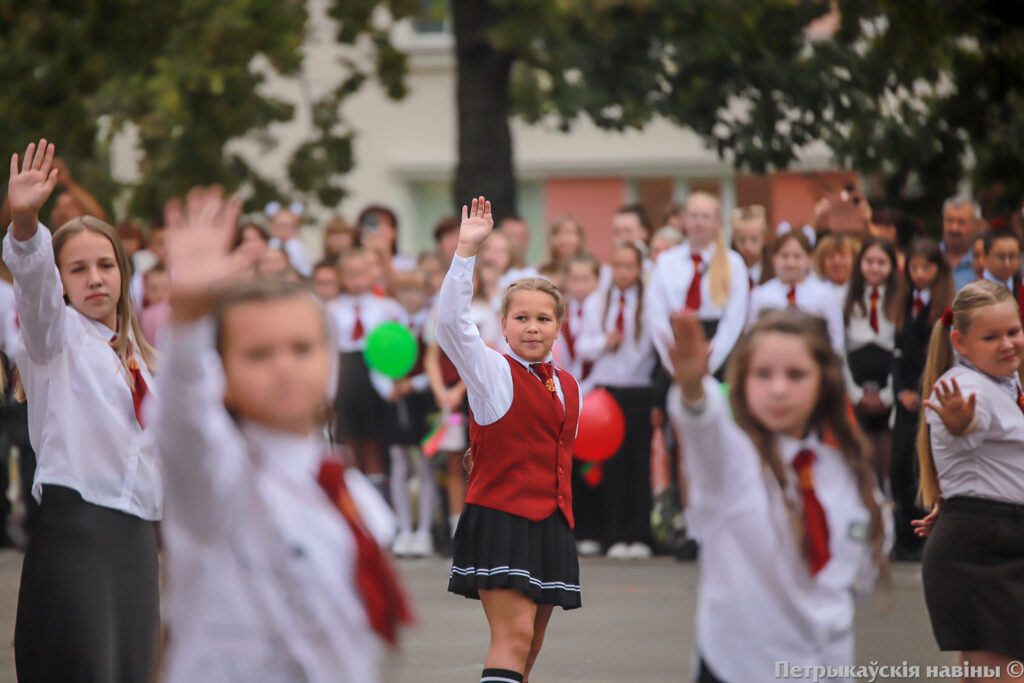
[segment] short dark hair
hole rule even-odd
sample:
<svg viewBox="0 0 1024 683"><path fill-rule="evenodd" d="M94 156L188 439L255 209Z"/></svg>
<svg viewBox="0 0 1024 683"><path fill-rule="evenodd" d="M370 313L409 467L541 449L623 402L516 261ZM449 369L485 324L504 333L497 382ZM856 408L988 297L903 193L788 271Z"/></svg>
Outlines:
<svg viewBox="0 0 1024 683"><path fill-rule="evenodd" d="M983 248L986 255L990 252L996 241L1007 239L1012 240L1016 243L1020 252L1022 244L1021 239L1015 232L1008 229L999 229L985 232L983 238Z"/></svg>
<svg viewBox="0 0 1024 683"><path fill-rule="evenodd" d="M459 230L460 224L460 219L454 216L449 216L441 219L437 222L433 230L433 235L435 242L439 242L444 235L453 231Z"/></svg>
<svg viewBox="0 0 1024 683"><path fill-rule="evenodd" d="M360 213L357 220L357 224L361 227L369 216L384 217L397 230L399 226L397 216L391 208L381 204L371 204L364 208Z"/></svg>
<svg viewBox="0 0 1024 683"><path fill-rule="evenodd" d="M623 214L630 213L637 216L643 228L649 232L651 229L651 224L646 211L642 204L638 203L632 203L621 206L616 212L616 214Z"/></svg>

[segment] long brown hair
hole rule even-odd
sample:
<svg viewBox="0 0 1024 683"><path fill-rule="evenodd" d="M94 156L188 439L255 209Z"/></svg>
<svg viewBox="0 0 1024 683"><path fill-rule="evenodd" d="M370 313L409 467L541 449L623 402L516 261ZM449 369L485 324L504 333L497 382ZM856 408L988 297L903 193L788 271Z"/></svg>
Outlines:
<svg viewBox="0 0 1024 683"><path fill-rule="evenodd" d="M731 405L736 424L750 437L761 457L763 465L770 471L782 490L800 546L807 552L806 533L801 513L796 502L787 493L790 489L788 476L777 449L775 435L757 420L750 411L746 391L746 381L752 356L762 334L775 333L796 336L803 340L820 371L821 379L816 406L807 423L835 436L839 452L855 477L862 502L869 512L871 520L870 540L876 565L881 568L883 564L884 523L881 508L875 496L877 488L876 477L869 463L869 448L863 436L848 414L848 403L843 370L843 360L833 351L825 322L818 317L805 314L796 309L776 310L772 309L762 314L736 345L728 362L727 373Z"/></svg>
<svg viewBox="0 0 1024 683"><path fill-rule="evenodd" d="M950 335L953 328L962 335L966 334L976 313L982 308L1010 301L1016 309L1017 303L1009 290L1002 284L986 280L971 282L958 292L952 304L952 328L947 328L941 319L934 324L930 339L927 360L922 376L922 394L926 399L941 376L952 367L954 359L953 348ZM941 491L931 449L930 428L925 417L926 411L923 405L920 410L917 448L920 471L919 495L925 507L930 508L941 495Z"/></svg>
<svg viewBox="0 0 1024 683"><path fill-rule="evenodd" d="M69 220L53 234L52 241L56 264L60 267L60 258L63 248L71 238L86 231L101 235L111 241L120 275L120 284L118 301L116 306L117 322L117 336L112 345L128 375L129 383L133 382L130 370L129 347L134 339L134 353L152 372L155 368L156 352L142 334L135 308L132 302L130 290L132 269L122 243L113 227L98 218L86 215ZM130 335L124 332L130 329Z"/></svg>
<svg viewBox="0 0 1024 683"><path fill-rule="evenodd" d="M642 332L643 314L644 288L643 274L642 270L644 257L644 252L636 243L624 242L614 246L612 252L619 250L625 250L630 252L634 255L639 269L637 301L634 324L634 340L639 341ZM602 317L602 327L606 326L611 303L611 296L614 285L610 283L606 291L604 307Z"/></svg>
<svg viewBox="0 0 1024 683"><path fill-rule="evenodd" d="M898 262L894 246L888 239L871 237L864 241L855 261L843 310L844 324L848 325L855 311L861 316L866 316L868 312L864 303L864 296L867 290L867 285L861 269L861 264L868 250L873 247L879 247L886 255L890 264L890 271L883 284L885 291L881 308L884 317L893 322L894 304L899 284Z"/></svg>
<svg viewBox="0 0 1024 683"><path fill-rule="evenodd" d="M931 294L928 322L929 325L934 325L946 308L951 305L956 292L951 268L948 261L937 242L929 238L921 238L912 242L905 255L905 265L900 284L900 291L893 308L893 318L898 331L902 331L908 309L912 306L912 296L915 288L910 276L910 263L913 258L923 258L937 266L937 275L930 288Z"/></svg>

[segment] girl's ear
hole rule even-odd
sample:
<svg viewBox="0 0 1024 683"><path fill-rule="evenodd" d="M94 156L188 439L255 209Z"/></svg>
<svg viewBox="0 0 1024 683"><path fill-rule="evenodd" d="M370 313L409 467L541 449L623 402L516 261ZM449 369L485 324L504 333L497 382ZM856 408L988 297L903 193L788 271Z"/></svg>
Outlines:
<svg viewBox="0 0 1024 683"><path fill-rule="evenodd" d="M951 341L957 352L961 355L966 355L966 350L965 341L960 331L954 328L950 334Z"/></svg>

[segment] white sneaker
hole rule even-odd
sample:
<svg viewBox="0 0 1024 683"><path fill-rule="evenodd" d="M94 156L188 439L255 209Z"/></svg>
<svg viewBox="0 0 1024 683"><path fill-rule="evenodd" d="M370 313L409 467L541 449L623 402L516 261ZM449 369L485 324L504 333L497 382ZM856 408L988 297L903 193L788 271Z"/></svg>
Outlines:
<svg viewBox="0 0 1024 683"><path fill-rule="evenodd" d="M620 542L612 545L607 551L606 556L611 559L625 560L630 558L629 551L629 547L625 542Z"/></svg>
<svg viewBox="0 0 1024 683"><path fill-rule="evenodd" d="M409 531L400 531L397 535L393 543L391 550L394 555L400 557L405 557L411 555L411 547L413 543L413 533Z"/></svg>
<svg viewBox="0 0 1024 683"><path fill-rule="evenodd" d="M586 556L595 556L601 554L601 544L599 541L587 539L589 540L582 540L577 543L577 549L579 555Z"/></svg>
<svg viewBox="0 0 1024 683"><path fill-rule="evenodd" d="M634 559L638 560L649 559L652 557L652 550L647 544L640 542L634 542L628 546L628 555L629 559Z"/></svg>
<svg viewBox="0 0 1024 683"><path fill-rule="evenodd" d="M410 543L408 547L408 555L415 557L427 557L433 554L433 543L430 533L426 531L419 531L412 534Z"/></svg>

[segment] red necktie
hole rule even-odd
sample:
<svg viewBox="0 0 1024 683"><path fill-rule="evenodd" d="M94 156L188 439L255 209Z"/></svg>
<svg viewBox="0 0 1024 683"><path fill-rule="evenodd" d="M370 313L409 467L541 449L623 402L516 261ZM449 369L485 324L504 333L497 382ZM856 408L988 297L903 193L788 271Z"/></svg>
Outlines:
<svg viewBox="0 0 1024 683"><path fill-rule="evenodd" d="M141 411L143 401L148 392L148 388L144 378L134 356L131 346L129 344L129 368L133 382L132 394L135 414L139 423L140 427L144 428L145 426Z"/></svg>
<svg viewBox="0 0 1024 683"><path fill-rule="evenodd" d="M564 421L565 415L565 408L557 394L556 384L554 380L554 369L551 363L535 363L530 366L537 374L544 385L550 392L556 407L556 414L560 423Z"/></svg>
<svg viewBox="0 0 1024 683"><path fill-rule="evenodd" d="M620 292L619 303L619 308L615 323L615 329L620 335L624 333L624 326L626 301L624 293Z"/></svg>
<svg viewBox="0 0 1024 683"><path fill-rule="evenodd" d="M796 306L796 294L795 285L791 285L787 293L787 301L789 306Z"/></svg>
<svg viewBox="0 0 1024 683"><path fill-rule="evenodd" d="M693 253L691 257L693 261L693 274L689 288L686 295L685 304L686 310L695 312L700 310L701 302L702 260L702 256L698 253Z"/></svg>
<svg viewBox="0 0 1024 683"><path fill-rule="evenodd" d="M748 280L749 290L752 292L755 287L756 286L753 278L748 275Z"/></svg>
<svg viewBox="0 0 1024 683"><path fill-rule="evenodd" d="M830 558L828 525L825 513L814 491L812 467L816 457L812 451L806 449L799 452L793 462L793 466L798 476L798 487L802 496L807 547L811 574L815 575L826 565Z"/></svg>
<svg viewBox="0 0 1024 683"><path fill-rule="evenodd" d="M390 564L375 540L363 524L357 508L346 486L343 462L329 456L322 461L317 480L323 490L341 513L355 539L357 548L356 585L364 603L371 627L389 644L395 645L397 641L397 628L399 624L410 624L413 620L411 609Z"/></svg>
<svg viewBox="0 0 1024 683"><path fill-rule="evenodd" d="M879 293L877 287L873 287L870 296L870 314L869 321L872 328L876 335L879 331L878 306Z"/></svg>
<svg viewBox="0 0 1024 683"><path fill-rule="evenodd" d="M919 294L915 294L914 299L914 317L919 316L924 306L923 300Z"/></svg>
<svg viewBox="0 0 1024 683"><path fill-rule="evenodd" d="M355 341L361 339L364 334L364 329L360 314L360 306L357 302L354 306L354 312L355 322L352 331L351 341Z"/></svg>
<svg viewBox="0 0 1024 683"><path fill-rule="evenodd" d="M568 315L562 324L562 333L565 339L567 351L570 357L571 358L575 359L575 337L572 331L572 327L570 323L570 318ZM582 305L578 305L575 316L576 315L577 320L582 319Z"/></svg>
<svg viewBox="0 0 1024 683"><path fill-rule="evenodd" d="M1020 387L1018 387L1017 396L1017 403L1019 408L1021 409L1022 413L1024 413L1024 391L1022 391Z"/></svg>

